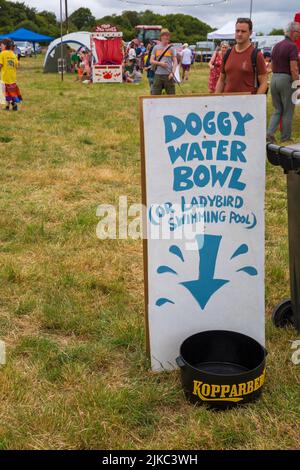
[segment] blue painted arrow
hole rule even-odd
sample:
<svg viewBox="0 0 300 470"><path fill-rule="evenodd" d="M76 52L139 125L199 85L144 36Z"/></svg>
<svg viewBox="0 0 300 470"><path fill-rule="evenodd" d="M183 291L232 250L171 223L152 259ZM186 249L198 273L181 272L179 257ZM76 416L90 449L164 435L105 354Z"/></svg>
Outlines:
<svg viewBox="0 0 300 470"><path fill-rule="evenodd" d="M179 283L182 285L192 293L202 310L204 310L211 297L222 287L229 282L229 280L219 279L214 279L216 263L222 236L204 235L204 241L202 236L198 236L197 241L199 249L199 277L197 280Z"/></svg>

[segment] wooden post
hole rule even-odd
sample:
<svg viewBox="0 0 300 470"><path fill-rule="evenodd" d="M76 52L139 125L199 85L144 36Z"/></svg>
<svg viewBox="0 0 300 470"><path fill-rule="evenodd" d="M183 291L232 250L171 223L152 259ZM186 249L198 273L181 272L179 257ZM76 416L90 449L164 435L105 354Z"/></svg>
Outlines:
<svg viewBox="0 0 300 470"><path fill-rule="evenodd" d="M62 0L60 0L60 14L61 32L60 30L61 36L61 81L65 80L64 79L64 65L63 48L63 11Z"/></svg>

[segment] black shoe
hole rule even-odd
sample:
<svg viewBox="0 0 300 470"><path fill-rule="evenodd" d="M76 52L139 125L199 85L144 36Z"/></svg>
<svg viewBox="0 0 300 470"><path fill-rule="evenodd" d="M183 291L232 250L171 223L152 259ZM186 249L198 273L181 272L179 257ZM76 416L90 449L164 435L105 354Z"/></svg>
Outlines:
<svg viewBox="0 0 300 470"><path fill-rule="evenodd" d="M17 104L14 104L12 109L14 110L12 111L17 111L18 109L18 108Z"/></svg>
<svg viewBox="0 0 300 470"><path fill-rule="evenodd" d="M9 111L10 107L8 104L5 108L6 111Z"/></svg>

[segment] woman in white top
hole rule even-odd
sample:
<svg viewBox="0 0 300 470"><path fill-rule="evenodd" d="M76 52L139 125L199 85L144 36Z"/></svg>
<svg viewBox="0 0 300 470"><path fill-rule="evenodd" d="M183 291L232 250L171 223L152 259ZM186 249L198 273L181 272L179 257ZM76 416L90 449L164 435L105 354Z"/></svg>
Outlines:
<svg viewBox="0 0 300 470"><path fill-rule="evenodd" d="M129 49L128 54L128 60L134 60L136 59L136 55L135 44L132 42Z"/></svg>

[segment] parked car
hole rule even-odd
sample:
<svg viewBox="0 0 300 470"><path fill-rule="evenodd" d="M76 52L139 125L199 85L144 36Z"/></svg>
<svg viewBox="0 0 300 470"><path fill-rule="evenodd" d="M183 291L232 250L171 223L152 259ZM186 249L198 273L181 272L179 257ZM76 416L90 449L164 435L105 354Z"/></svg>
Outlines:
<svg viewBox="0 0 300 470"><path fill-rule="evenodd" d="M209 51L195 51L195 62L202 62L209 63L213 55L213 52Z"/></svg>
<svg viewBox="0 0 300 470"><path fill-rule="evenodd" d="M24 42L16 41L15 43L19 50L20 50L21 54L22 57L31 56L33 52L33 47L32 43L25 41Z"/></svg>
<svg viewBox="0 0 300 470"><path fill-rule="evenodd" d="M201 41L196 43L197 50L195 52L195 61L198 62L209 62L211 59L215 50L215 45L213 41Z"/></svg>
<svg viewBox="0 0 300 470"><path fill-rule="evenodd" d="M36 44L32 44L32 50L33 54L35 52L36 54L40 54L42 52L42 48L39 43L34 43Z"/></svg>

